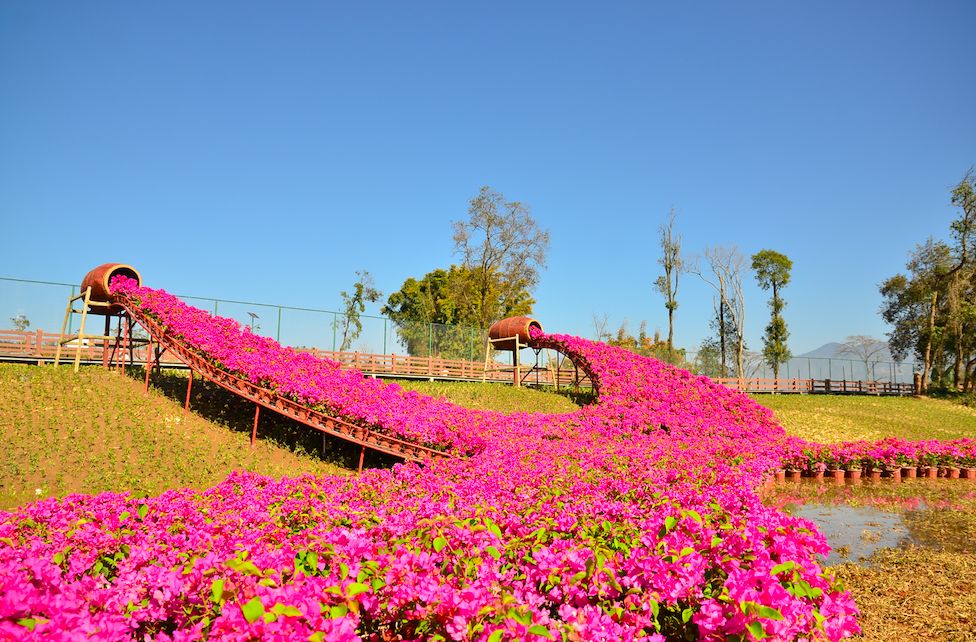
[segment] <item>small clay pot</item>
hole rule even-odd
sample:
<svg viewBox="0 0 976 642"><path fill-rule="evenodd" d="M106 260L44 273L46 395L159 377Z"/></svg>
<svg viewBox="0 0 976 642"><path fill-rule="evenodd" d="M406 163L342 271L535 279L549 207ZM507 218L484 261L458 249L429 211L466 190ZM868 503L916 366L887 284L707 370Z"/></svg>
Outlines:
<svg viewBox="0 0 976 642"><path fill-rule="evenodd" d="M924 469L924 477L930 479L934 479L938 478L939 471L938 467L931 466Z"/></svg>
<svg viewBox="0 0 976 642"><path fill-rule="evenodd" d="M871 469L869 472L869 479L872 481L880 481L882 476L882 469Z"/></svg>
<svg viewBox="0 0 976 642"><path fill-rule="evenodd" d="M786 480L793 482L797 482L801 481L801 476L802 474L800 470L792 469L786 471Z"/></svg>
<svg viewBox="0 0 976 642"><path fill-rule="evenodd" d="M786 478L786 470L780 469L775 471L775 480L777 483L781 483L785 482Z"/></svg>
<svg viewBox="0 0 976 642"><path fill-rule="evenodd" d="M917 476L917 466L901 466L901 475L903 479L915 479Z"/></svg>
<svg viewBox="0 0 976 642"><path fill-rule="evenodd" d="M947 467L947 477L950 479L960 479L960 469L957 467Z"/></svg>
<svg viewBox="0 0 976 642"><path fill-rule="evenodd" d="M845 471L842 469L835 469L827 472L833 480L837 483L843 483L845 475Z"/></svg>

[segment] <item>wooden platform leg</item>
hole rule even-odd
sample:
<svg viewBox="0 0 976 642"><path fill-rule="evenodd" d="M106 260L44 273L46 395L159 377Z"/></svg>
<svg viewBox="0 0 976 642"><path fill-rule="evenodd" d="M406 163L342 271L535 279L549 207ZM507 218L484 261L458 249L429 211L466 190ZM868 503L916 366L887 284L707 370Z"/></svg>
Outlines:
<svg viewBox="0 0 976 642"><path fill-rule="evenodd" d="M145 368L145 375L144 394L148 394L153 351L151 337L150 338L146 345L146 354L144 362Z"/></svg>
<svg viewBox="0 0 976 642"><path fill-rule="evenodd" d="M357 470L357 473L362 473L365 453L366 448L364 444L361 448Z"/></svg>
<svg viewBox="0 0 976 642"><path fill-rule="evenodd" d="M259 404L255 404L255 412L251 438L251 445L253 448L256 442L257 430L258 426L261 407Z"/></svg>
<svg viewBox="0 0 976 642"><path fill-rule="evenodd" d="M71 296L68 300L62 325L56 352L54 363L55 367L59 365L63 342L69 319L71 315L75 297Z"/></svg>
<svg viewBox="0 0 976 642"><path fill-rule="evenodd" d="M193 380L193 371L191 368L189 371L189 375L183 416L185 420L188 413L190 402L191 392Z"/></svg>
<svg viewBox="0 0 976 642"><path fill-rule="evenodd" d="M77 339L76 351L74 363L74 372L78 372L80 368L80 361L82 346L84 340L87 317L90 302L91 288L90 285L85 291L83 301L82 313L79 331Z"/></svg>

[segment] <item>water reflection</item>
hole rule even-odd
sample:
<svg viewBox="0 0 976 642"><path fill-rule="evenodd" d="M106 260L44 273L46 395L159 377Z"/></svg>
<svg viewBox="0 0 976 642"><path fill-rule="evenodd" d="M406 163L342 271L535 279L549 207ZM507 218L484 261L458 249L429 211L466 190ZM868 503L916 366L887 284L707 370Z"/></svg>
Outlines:
<svg viewBox="0 0 976 642"><path fill-rule="evenodd" d="M897 484L866 484L853 487L841 485L806 483L779 485L765 497L765 502L795 516L812 521L825 536L832 550L825 563L829 565L845 562L867 563L871 555L883 548L906 548L914 546L949 552L976 552L976 489L953 481L938 482L927 480Z"/></svg>

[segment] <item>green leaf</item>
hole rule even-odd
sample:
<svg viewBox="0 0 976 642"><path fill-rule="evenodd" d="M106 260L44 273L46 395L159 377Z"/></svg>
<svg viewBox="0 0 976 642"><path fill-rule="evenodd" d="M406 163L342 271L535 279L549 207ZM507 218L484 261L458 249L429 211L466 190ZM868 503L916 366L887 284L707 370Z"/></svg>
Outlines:
<svg viewBox="0 0 976 642"><path fill-rule="evenodd" d="M325 638L325 633L321 631L316 632L311 634L308 638L308 642L324 642Z"/></svg>
<svg viewBox="0 0 976 642"><path fill-rule="evenodd" d="M354 597L357 595L370 591L370 587L364 584L355 582L350 584L346 587L345 592L348 597Z"/></svg>
<svg viewBox="0 0 976 642"><path fill-rule="evenodd" d="M783 620L784 618L780 611L774 608L766 606L758 605L757 612L759 616L767 619L778 620Z"/></svg>
<svg viewBox="0 0 976 642"><path fill-rule="evenodd" d="M796 563L792 561L790 561L774 566L770 573L773 575L777 575L786 571L792 570L796 567Z"/></svg>
<svg viewBox="0 0 976 642"><path fill-rule="evenodd" d="M544 637L548 639L554 639L552 635L548 629L540 624L536 624L528 628L528 633Z"/></svg>
<svg viewBox="0 0 976 642"><path fill-rule="evenodd" d="M148 504L142 504L137 508L137 513L140 519L145 519L148 513Z"/></svg>
<svg viewBox="0 0 976 642"><path fill-rule="evenodd" d="M668 533L677 525L677 518L673 516L668 516L665 520L665 528Z"/></svg>
<svg viewBox="0 0 976 642"><path fill-rule="evenodd" d="M433 542L433 547L435 552L439 552L445 548L448 543L447 539L442 536L438 536Z"/></svg>
<svg viewBox="0 0 976 642"><path fill-rule="evenodd" d="M681 614L682 622L686 623L690 621L694 613L693 609L689 607L683 610Z"/></svg>
<svg viewBox="0 0 976 642"><path fill-rule="evenodd" d="M259 597L256 596L245 604L241 606L242 612L246 620L250 623L252 623L259 619L264 614L265 609Z"/></svg>
<svg viewBox="0 0 976 642"><path fill-rule="evenodd" d="M485 551L489 553L496 560L500 558L501 554L497 548L492 545L490 545L485 548Z"/></svg>
<svg viewBox="0 0 976 642"><path fill-rule="evenodd" d="M489 637L487 642L499 642L502 638L504 633L502 629L498 629L493 631Z"/></svg>
<svg viewBox="0 0 976 642"><path fill-rule="evenodd" d="M761 623L757 621L749 622L746 627L748 631L752 634L754 638L759 639L764 639L766 636L766 634Z"/></svg>
<svg viewBox="0 0 976 642"><path fill-rule="evenodd" d="M33 631L37 624L36 620L32 618L24 618L17 621L17 624L26 628L30 631Z"/></svg>
<svg viewBox="0 0 976 642"><path fill-rule="evenodd" d="M225 579L217 579L212 583L211 590L211 594L213 602L219 603L221 600L224 594Z"/></svg>
<svg viewBox="0 0 976 642"><path fill-rule="evenodd" d="M62 564L64 560L64 556L63 552L61 552L54 554L52 560L56 565L60 565Z"/></svg>
<svg viewBox="0 0 976 642"><path fill-rule="evenodd" d="M501 539L502 534L501 533L500 527L489 518L485 518L485 522L487 529Z"/></svg>
<svg viewBox="0 0 976 642"><path fill-rule="evenodd" d="M702 524L703 520L700 514L696 510L691 509L686 511L684 513L693 519L700 524Z"/></svg>
<svg viewBox="0 0 976 642"><path fill-rule="evenodd" d="M302 615L302 612L297 608L291 605L287 605L279 603L276 603L271 610L275 615L297 617Z"/></svg>
<svg viewBox="0 0 976 642"><path fill-rule="evenodd" d="M330 619L337 619L343 617L348 613L349 609L347 605L343 604L339 604L331 607L330 610Z"/></svg>

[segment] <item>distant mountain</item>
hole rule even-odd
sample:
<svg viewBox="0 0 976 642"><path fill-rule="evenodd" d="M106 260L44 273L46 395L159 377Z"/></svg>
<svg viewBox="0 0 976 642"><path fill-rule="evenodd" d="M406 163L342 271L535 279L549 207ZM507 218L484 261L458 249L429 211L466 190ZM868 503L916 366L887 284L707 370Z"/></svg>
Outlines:
<svg viewBox="0 0 976 642"><path fill-rule="evenodd" d="M839 354L842 344L838 342L830 342L806 353L795 355L793 356L800 358L834 358L840 356L842 356Z"/></svg>
<svg viewBox="0 0 976 642"><path fill-rule="evenodd" d="M841 353L843 344L838 342L829 342L811 351L798 355L794 355L795 358L836 358L857 360L860 358L855 354L851 354ZM880 352L872 358L872 361L883 362L887 362L894 361L889 351L886 349Z"/></svg>

